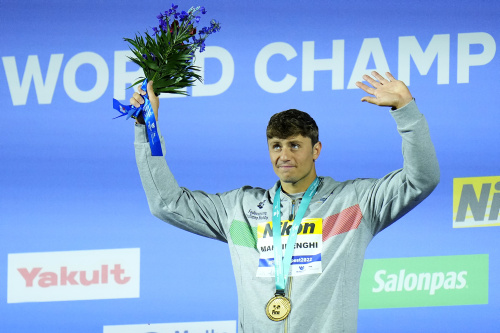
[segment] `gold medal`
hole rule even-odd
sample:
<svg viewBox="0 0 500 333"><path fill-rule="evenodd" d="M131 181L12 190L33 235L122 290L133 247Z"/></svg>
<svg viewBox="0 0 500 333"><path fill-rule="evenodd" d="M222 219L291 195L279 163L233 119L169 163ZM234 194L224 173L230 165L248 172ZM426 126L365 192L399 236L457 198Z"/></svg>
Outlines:
<svg viewBox="0 0 500 333"><path fill-rule="evenodd" d="M276 295L276 296L270 299L266 306L266 316L273 321L281 321L285 319L289 314L291 310L291 303L289 299L285 297L280 295Z"/></svg>

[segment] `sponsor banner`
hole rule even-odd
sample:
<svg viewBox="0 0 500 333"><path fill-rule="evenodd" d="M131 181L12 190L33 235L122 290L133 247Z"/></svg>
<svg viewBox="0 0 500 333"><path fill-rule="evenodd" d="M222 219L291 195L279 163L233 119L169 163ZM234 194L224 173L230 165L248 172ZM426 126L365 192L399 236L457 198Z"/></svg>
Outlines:
<svg viewBox="0 0 500 333"><path fill-rule="evenodd" d="M103 326L103 333L152 333L150 332L159 333L232 333L236 333L236 321L215 321L199 322L177 323L151 324L125 325L121 325Z"/></svg>
<svg viewBox="0 0 500 333"><path fill-rule="evenodd" d="M493 176L489 177L454 178L453 185L453 227L458 228L475 227L500 226L500 176Z"/></svg>
<svg viewBox="0 0 500 333"><path fill-rule="evenodd" d="M290 276L295 276L320 273L322 272L321 259L322 237L322 218L309 218L302 220L298 230L297 237L289 273ZM257 270L257 277L275 277L274 260L274 252L272 228L272 222L263 222L258 224L257 231L257 247L260 253L259 266ZM294 221L284 221L281 223L282 247L283 251L285 250L291 228Z"/></svg>
<svg viewBox="0 0 500 333"><path fill-rule="evenodd" d="M441 306L483 304L488 304L488 285L489 261L487 253L478 255L470 255L381 259L365 260L360 285L360 309L391 308Z"/></svg>
<svg viewBox="0 0 500 333"><path fill-rule="evenodd" d="M83 300L129 298L138 298L140 293L140 249L136 248L126 249L96 250L80 251L50 252L8 254L8 265L7 303Z"/></svg>

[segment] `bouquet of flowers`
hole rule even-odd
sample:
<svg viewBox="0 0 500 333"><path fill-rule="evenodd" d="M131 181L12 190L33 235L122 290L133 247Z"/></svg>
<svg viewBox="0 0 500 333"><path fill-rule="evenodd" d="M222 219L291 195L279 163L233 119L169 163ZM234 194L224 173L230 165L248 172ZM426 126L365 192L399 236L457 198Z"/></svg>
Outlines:
<svg viewBox="0 0 500 333"><path fill-rule="evenodd" d="M132 51L136 57L129 57L132 61L142 67L147 81L152 80L155 94L165 93L188 94L182 89L193 85L196 80L203 80L197 72L200 68L193 65L195 51L199 48L201 53L205 50L205 39L211 34L220 30L220 25L216 20L211 20L210 25L198 30L195 24L200 22L202 15L206 14L206 9L202 7L192 7L187 11L177 11L178 5L172 4L171 8L157 16L159 23L158 27L154 27L152 36L146 32L144 37L136 35L135 39L123 38L133 46ZM131 86L144 82L144 78L141 78Z"/></svg>
<svg viewBox="0 0 500 333"><path fill-rule="evenodd" d="M143 69L145 76L134 82L132 86L142 83L142 89L147 92L147 82L152 80L154 92L157 96L161 93L188 94L182 89L193 85L196 80L203 80L197 72L200 68L193 65L195 51L199 48L201 53L205 50L205 39L211 34L220 30L220 24L212 19L210 25L199 30L195 26L206 12L204 7L192 7L187 11L177 12L178 5L173 4L170 9L158 15L159 26L153 28L152 36L146 32L144 37L136 35L135 39L123 38L134 47L130 49L136 57L128 57ZM139 107L131 105L124 105L114 98L112 107L122 114L116 118L124 116L135 118L142 116L145 124L152 155L157 156L162 156L161 146L157 130L157 126L154 114L148 95L143 96L145 103Z"/></svg>

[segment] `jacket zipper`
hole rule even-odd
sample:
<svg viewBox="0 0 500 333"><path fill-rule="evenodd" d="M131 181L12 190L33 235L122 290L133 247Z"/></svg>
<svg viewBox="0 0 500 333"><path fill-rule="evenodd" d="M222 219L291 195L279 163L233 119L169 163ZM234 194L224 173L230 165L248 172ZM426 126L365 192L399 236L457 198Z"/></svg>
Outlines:
<svg viewBox="0 0 500 333"><path fill-rule="evenodd" d="M288 297L291 301L291 297L292 285L293 277L289 277L288 284ZM288 332L288 316L285 320L285 324L284 331L286 333Z"/></svg>
<svg viewBox="0 0 500 333"><path fill-rule="evenodd" d="M292 200L291 212L289 216L289 222L292 222L295 218L296 213L295 211L296 199ZM291 302L291 298L292 284L293 278L294 277L290 276L288 278L288 298ZM288 331L288 321L289 315L286 319L285 317L284 329L284 333L287 333Z"/></svg>

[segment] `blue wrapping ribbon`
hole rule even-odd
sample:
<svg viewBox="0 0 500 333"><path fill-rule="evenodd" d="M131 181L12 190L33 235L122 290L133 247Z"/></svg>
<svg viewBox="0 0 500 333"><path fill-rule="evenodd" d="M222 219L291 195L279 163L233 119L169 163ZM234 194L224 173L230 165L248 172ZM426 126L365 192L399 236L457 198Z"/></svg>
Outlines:
<svg viewBox="0 0 500 333"><path fill-rule="evenodd" d="M141 89L146 92L146 95L141 96L144 98L145 102L138 108L132 105L125 105L121 104L117 99L113 99L113 108L120 112L122 114L112 119L115 119L123 116L127 116L126 120L132 117L136 118L142 112L144 120L146 125L146 129L148 137L151 150L152 156L163 156L161 146L160 140L157 129L157 126L153 110L147 92L147 84L148 82L146 78L142 84Z"/></svg>

